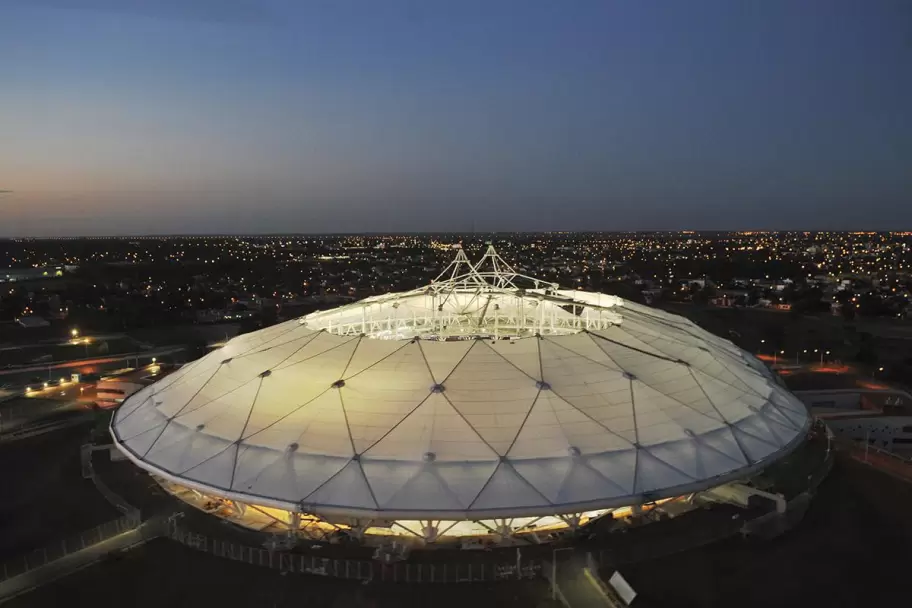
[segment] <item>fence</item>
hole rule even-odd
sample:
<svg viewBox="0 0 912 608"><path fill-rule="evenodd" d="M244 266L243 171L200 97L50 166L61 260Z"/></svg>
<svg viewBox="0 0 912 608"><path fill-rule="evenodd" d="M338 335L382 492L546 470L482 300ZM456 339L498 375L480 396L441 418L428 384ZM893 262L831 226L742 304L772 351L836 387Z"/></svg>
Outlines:
<svg viewBox="0 0 912 608"><path fill-rule="evenodd" d="M545 558L558 558L558 566L587 552L599 567L614 567L623 564L661 557L713 543L739 534L746 521L711 511L697 511L688 517L672 519L656 529L650 525L614 535L606 544L558 548L542 551L543 547L536 547L535 556L516 555L492 554L481 552L459 552L450 559L424 561L414 552L407 561L384 563L375 560L325 557L265 548L210 537L180 527L176 520L172 520L167 533L170 538L188 547L221 557L282 571L347 579L389 582L430 583L487 582L547 577L550 573Z"/></svg>
<svg viewBox="0 0 912 608"><path fill-rule="evenodd" d="M896 453L873 446L853 442L847 446L850 456L857 461L870 465L893 476L912 483L912 461Z"/></svg>
<svg viewBox="0 0 912 608"><path fill-rule="evenodd" d="M5 560L0 567L0 582L28 572L64 557L138 528L141 522L138 517L126 516L115 520L110 521L71 537L58 541L19 557Z"/></svg>
<svg viewBox="0 0 912 608"><path fill-rule="evenodd" d="M389 582L428 583L479 582L538 578L542 571L542 560L516 560L509 562L472 562L467 555L464 561L416 562L409 561L386 564L372 560L334 558L299 554L251 546L219 539L213 539L201 534L182 529L173 521L167 534L170 538L188 547L224 558L287 572L365 581L370 580Z"/></svg>
<svg viewBox="0 0 912 608"><path fill-rule="evenodd" d="M37 397L31 397L27 401L23 400L19 403L3 405L0 413L3 423L0 431L9 432L18 427L55 412L62 411L61 402ZM10 400L21 397L23 393L18 393L4 399L0 399L0 403L5 400Z"/></svg>
<svg viewBox="0 0 912 608"><path fill-rule="evenodd" d="M649 525L639 530L632 530L620 536L614 546L591 549L592 557L600 568L615 567L624 564L656 559L701 547L732 537L740 533L744 520L727 517L717 517L715 513L697 512L690 517L676 518L686 522L686 528L677 525L675 519L664 522L664 526L657 526L658 530L649 530ZM670 530L671 526L675 526L676 530Z"/></svg>
<svg viewBox="0 0 912 608"><path fill-rule="evenodd" d="M110 449L110 446L95 446L91 444L83 444L80 451L82 476L86 479L91 479L96 488L109 503L127 516L138 520L140 516L140 510L131 505L123 498L108 487L95 473L92 458L93 453L99 449Z"/></svg>

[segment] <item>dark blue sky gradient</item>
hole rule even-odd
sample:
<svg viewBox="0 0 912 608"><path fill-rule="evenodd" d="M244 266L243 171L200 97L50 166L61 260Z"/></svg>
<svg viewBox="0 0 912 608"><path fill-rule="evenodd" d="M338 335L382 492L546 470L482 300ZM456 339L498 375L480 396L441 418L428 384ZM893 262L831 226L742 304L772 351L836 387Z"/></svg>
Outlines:
<svg viewBox="0 0 912 608"><path fill-rule="evenodd" d="M0 195L0 235L73 234L468 230L689 229L912 229L912 4L907 0L669 0L665 1L441 0L325 0L0 0L0 188L14 192Z"/></svg>

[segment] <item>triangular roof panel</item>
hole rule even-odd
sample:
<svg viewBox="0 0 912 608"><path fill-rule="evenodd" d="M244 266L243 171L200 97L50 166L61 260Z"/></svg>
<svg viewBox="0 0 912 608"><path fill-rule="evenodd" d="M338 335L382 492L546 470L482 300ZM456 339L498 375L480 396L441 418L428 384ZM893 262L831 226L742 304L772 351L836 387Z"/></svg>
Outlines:
<svg viewBox="0 0 912 608"><path fill-rule="evenodd" d="M527 481L519 475L511 465L505 462L501 462L480 493L471 505L473 509L483 510L488 509L507 509L520 506L527 507L549 506L551 503Z"/></svg>
<svg viewBox="0 0 912 608"><path fill-rule="evenodd" d="M351 460L340 472L329 479L316 490L304 498L302 502L306 505L344 506L365 509L376 509L377 505L374 499L369 485L358 462Z"/></svg>
<svg viewBox="0 0 912 608"><path fill-rule="evenodd" d="M246 334L127 398L112 420L115 441L147 470L180 483L181 479L216 497L230 490L232 499L342 517L394 519L452 519L457 512L469 519L530 517L616 507L711 487L720 480L754 473L756 463L774 461L802 439L809 422L807 409L755 358L679 316L603 294L569 290L502 268L482 275L463 263L465 271L413 291L381 295Z"/></svg>

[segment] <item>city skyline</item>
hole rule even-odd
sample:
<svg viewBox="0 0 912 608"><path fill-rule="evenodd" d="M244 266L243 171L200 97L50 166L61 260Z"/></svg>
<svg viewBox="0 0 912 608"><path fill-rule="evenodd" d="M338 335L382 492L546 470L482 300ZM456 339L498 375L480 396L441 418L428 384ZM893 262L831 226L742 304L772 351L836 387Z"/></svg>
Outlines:
<svg viewBox="0 0 912 608"><path fill-rule="evenodd" d="M618 230L898 230L912 228L912 13L900 2L767 2L756 7L713 0L687 4L579 2L570 7L541 2L465 2L445 7L397 0L379 8L357 1L302 6L282 0L223 4L204 0L147 2L97 0L0 0L0 18L8 26L0 44L5 111L0 116L0 237L142 234L252 234L477 231Z"/></svg>

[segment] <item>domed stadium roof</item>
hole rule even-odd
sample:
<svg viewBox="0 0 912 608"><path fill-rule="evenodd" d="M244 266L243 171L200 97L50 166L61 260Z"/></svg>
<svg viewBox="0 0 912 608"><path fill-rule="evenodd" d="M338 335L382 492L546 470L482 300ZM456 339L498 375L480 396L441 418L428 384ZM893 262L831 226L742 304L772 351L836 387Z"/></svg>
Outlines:
<svg viewBox="0 0 912 608"><path fill-rule="evenodd" d="M519 275L491 250L473 267L462 252L438 280L423 289L376 297L243 335L128 398L115 414L111 427L116 443L138 466L176 483L235 500L332 517L367 517L389 519L464 519L568 513L628 505L695 492L749 476L785 454L801 442L810 420L805 408L752 356L680 317L603 294L566 290Z"/></svg>

